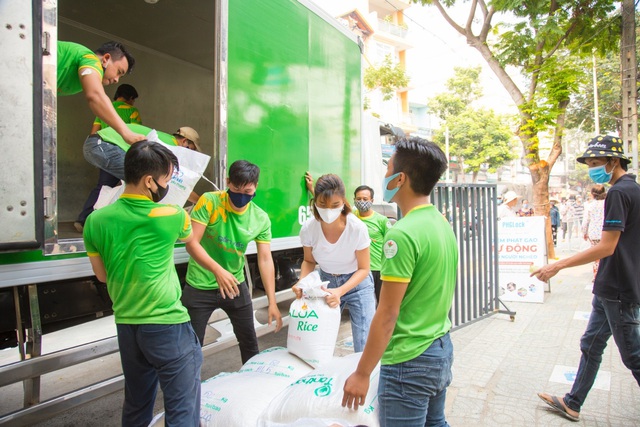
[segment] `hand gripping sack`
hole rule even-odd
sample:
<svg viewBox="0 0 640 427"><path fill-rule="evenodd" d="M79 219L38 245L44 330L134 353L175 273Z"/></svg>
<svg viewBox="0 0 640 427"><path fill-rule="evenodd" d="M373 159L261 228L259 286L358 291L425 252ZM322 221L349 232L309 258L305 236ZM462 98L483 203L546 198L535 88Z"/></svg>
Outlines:
<svg viewBox="0 0 640 427"><path fill-rule="evenodd" d="M315 271L299 281L298 286L303 292L302 298L294 300L290 307L289 313L290 319L288 328L287 345L288 351L297 356L313 367L317 366L332 359L340 324L340 311L339 307L332 308L327 305L324 298L328 293L322 290L321 286L329 282L321 282L319 272Z"/></svg>

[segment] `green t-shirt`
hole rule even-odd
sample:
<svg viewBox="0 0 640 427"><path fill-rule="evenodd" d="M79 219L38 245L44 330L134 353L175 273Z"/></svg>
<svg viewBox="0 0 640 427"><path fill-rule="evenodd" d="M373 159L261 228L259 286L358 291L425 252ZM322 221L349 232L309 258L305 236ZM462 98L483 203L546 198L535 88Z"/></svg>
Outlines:
<svg viewBox="0 0 640 427"><path fill-rule="evenodd" d="M451 323L448 317L455 289L458 263L458 252L456 239L448 222L434 206L429 204L418 206L411 210L388 231L383 248L383 261L381 275L382 281L408 283L407 289L401 304L395 328L381 361L383 365L397 364L413 359L424 352L435 340L445 335L451 329Z"/></svg>
<svg viewBox="0 0 640 427"><path fill-rule="evenodd" d="M138 124L142 124L141 119L137 108L123 101L113 101L113 105L115 110L119 116L126 124L131 123ZM96 117L93 124L96 125L100 125L100 129L108 128L108 124L98 117Z"/></svg>
<svg viewBox="0 0 640 427"><path fill-rule="evenodd" d="M373 215L366 217L360 216L359 210L354 210L356 216L364 222L367 227L369 236L371 240L370 249L370 271L380 271L382 263L382 245L386 234L391 225L387 217L373 210Z"/></svg>
<svg viewBox="0 0 640 427"><path fill-rule="evenodd" d="M192 233L189 215L181 208L173 205L156 204L146 197L140 195L124 194L116 202L94 212L87 217L84 229L84 240L88 256L101 256L107 275L107 289L112 300L116 324L179 324L190 320L187 310L180 302L181 287L174 263L174 245L177 239L187 239Z"/></svg>
<svg viewBox="0 0 640 427"><path fill-rule="evenodd" d="M116 145L121 148L126 152L130 147L118 133L111 126L98 131L97 133L103 141ZM139 134L146 135L152 130L151 128L137 124L131 123L126 126L132 131ZM169 134L160 131L156 131L161 142L162 142L168 145L177 145L177 142L173 136Z"/></svg>
<svg viewBox="0 0 640 427"><path fill-rule="evenodd" d="M271 243L271 223L267 214L253 202L249 203L245 211L241 213L234 211L230 205L227 192L209 192L202 195L191 213L192 221L205 225L206 229L200 242L207 253L226 270L233 274L239 282L244 282L244 256L248 244L252 241L259 243ZM201 266L194 260L190 258L186 278L187 283L195 288L204 290L217 289L218 285L214 274Z"/></svg>
<svg viewBox="0 0 640 427"><path fill-rule="evenodd" d="M70 42L58 41L57 46L57 93L61 96L72 95L83 91L80 80L79 71L84 68L91 68L98 72L102 81L104 73L101 62L97 55L89 49L79 44Z"/></svg>

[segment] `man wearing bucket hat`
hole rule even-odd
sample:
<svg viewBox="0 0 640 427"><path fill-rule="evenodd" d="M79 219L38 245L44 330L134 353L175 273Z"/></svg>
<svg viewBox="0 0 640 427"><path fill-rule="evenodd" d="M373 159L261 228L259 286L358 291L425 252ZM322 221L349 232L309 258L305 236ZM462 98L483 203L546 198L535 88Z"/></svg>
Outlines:
<svg viewBox="0 0 640 427"><path fill-rule="evenodd" d="M640 386L640 277L640 263L636 262L640 250L640 187L635 180L635 176L626 173L629 161L624 152L621 139L613 136L597 136L591 140L584 154L576 160L589 166L589 175L594 182L601 184L611 183L605 202L604 220L600 242L586 250L535 271L531 274L544 282L565 268L586 264L600 259L600 266L594 281L592 310L587 328L581 339L581 360L571 391L562 398L544 393L537 394L543 401L570 420L578 421L580 409L595 380L607 342L612 334L623 361Z"/></svg>
<svg viewBox="0 0 640 427"><path fill-rule="evenodd" d="M515 209L518 200L521 196L517 195L515 192L510 190L505 193L502 197L502 204L498 208L497 212L498 220L507 217L513 217L517 216L517 212Z"/></svg>

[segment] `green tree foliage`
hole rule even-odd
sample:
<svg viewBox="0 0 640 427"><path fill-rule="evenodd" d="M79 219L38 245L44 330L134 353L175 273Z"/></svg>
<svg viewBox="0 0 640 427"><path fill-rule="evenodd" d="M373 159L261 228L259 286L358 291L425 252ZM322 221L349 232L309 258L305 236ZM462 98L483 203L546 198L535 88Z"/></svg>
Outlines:
<svg viewBox="0 0 640 427"><path fill-rule="evenodd" d="M444 125L434 134L434 140L443 147L445 142L445 128L449 128L450 155L457 158L460 165L464 165L464 170L473 172L474 182L478 173L485 164L490 172L495 172L497 168L516 157L511 143L512 133L509 129L506 119L497 115L491 110L473 107L473 102L482 97L482 89L480 83L481 67L455 67L454 76L447 81L446 87L449 91L438 94L428 102L429 108L444 121Z"/></svg>
<svg viewBox="0 0 640 427"><path fill-rule="evenodd" d="M620 134L622 119L620 53L618 48L606 52L603 56L596 59L596 72L600 133L611 132ZM579 81L579 91L573 95L568 109L567 122L567 127L587 129L591 131L595 130L594 92L592 72ZM592 69L592 57L584 61L584 68ZM640 46L640 28L636 28L636 45ZM636 59L640 70L640 55L636 55ZM640 13L636 13L636 21L640 23Z"/></svg>
<svg viewBox="0 0 640 427"><path fill-rule="evenodd" d="M412 0L417 3L434 5L449 25L466 38L469 45L479 51L512 98L518 109L520 120L518 131L525 153L525 161L530 168L535 197L540 197L536 204L544 207L548 198L548 182L550 169L561 152L561 143L567 107L573 94L579 90L580 75L586 73L577 59L590 55L594 51L601 55L615 47L619 41L620 27L619 15L612 14L618 4L610 0L592 0L576 2L558 2L554 0L496 0L488 3L484 0L475 0L468 3L469 11L466 20L459 25L449 14L447 8L459 3L454 0ZM539 134L551 131L554 135L553 148L546 160L540 159L539 146ZM520 88L516 82L522 75L526 82ZM508 16L509 20L499 21L499 16Z"/></svg>
<svg viewBox="0 0 640 427"><path fill-rule="evenodd" d="M533 187L533 197L536 214L548 216L549 182L550 171L562 151L562 139L566 117L566 110L573 95L580 89L574 72L578 70L578 61L574 59L590 55L595 51L600 57L606 52L615 49L619 42L621 21L619 14L613 13L619 3L612 0L584 0L568 2L552 0L476 0L465 2L453 0L411 0L416 3L434 6L449 25L465 38L468 44L480 53L516 104L519 114L518 136L524 149L525 161L530 171ZM553 146L546 159L540 159L539 136L547 132L553 133ZM455 4L468 7L468 15L459 23L454 20L447 9ZM525 84L518 85L520 75L526 79ZM501 14L510 18L497 23ZM553 256L553 245L549 246L549 255ZM550 241L550 226L548 226L548 241Z"/></svg>
<svg viewBox="0 0 640 427"><path fill-rule="evenodd" d="M489 172L494 172L506 163L516 158L512 141L512 133L503 118L497 115L491 110L481 108L479 109L467 108L459 114L451 117L447 120L450 136L450 155L455 156L464 166L464 170L472 172L474 183L478 174L485 166ZM444 130L440 129L436 132L434 140L443 146L445 139Z"/></svg>
<svg viewBox="0 0 640 427"><path fill-rule="evenodd" d="M441 120L446 121L448 117L459 114L469 105L482 96L482 89L479 78L481 71L481 67L454 67L454 76L448 80L446 84L447 92L443 92L428 101L428 106Z"/></svg>
<svg viewBox="0 0 640 427"><path fill-rule="evenodd" d="M621 98L620 63L619 54L612 53L597 61L597 81L599 110L600 132L619 132L621 128ZM594 96L592 75L589 74L579 82L579 90L573 95L568 110L566 127L571 128L580 128L595 132ZM592 67L591 61L585 61L585 68Z"/></svg>
<svg viewBox="0 0 640 427"><path fill-rule="evenodd" d="M365 87L369 90L380 89L385 101L390 100L398 89L408 86L410 80L403 67L399 64L394 63L390 55L387 55L382 63L377 66L371 66L366 69L364 75L364 81Z"/></svg>

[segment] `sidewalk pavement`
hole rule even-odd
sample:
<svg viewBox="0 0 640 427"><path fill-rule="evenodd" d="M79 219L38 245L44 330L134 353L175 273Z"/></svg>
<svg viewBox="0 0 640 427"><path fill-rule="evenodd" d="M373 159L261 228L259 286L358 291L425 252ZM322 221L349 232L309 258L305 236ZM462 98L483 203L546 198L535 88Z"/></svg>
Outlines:
<svg viewBox="0 0 640 427"><path fill-rule="evenodd" d="M591 264L564 270L552 279L551 292L545 294L544 303L507 303L508 308L517 312L513 323L506 314L496 314L451 332L454 345L454 380L448 390L446 406L447 421L452 426L640 426L640 389L629 370L623 366L616 346L611 338L604 355L598 379L582 409L579 422L571 422L553 412L536 394L542 391L562 396L568 391L580 358L579 340L586 327L592 299L591 289L592 269ZM93 425L118 426L123 395L121 391L56 416L36 426L43 427ZM238 370L241 366L239 349L235 346L204 359L202 378L209 378L219 373ZM352 353L351 331L348 314L344 312L335 355ZM278 333L265 335L259 339L261 349L277 346L286 346L286 327ZM556 255L563 258L575 253L582 244L574 238L572 248L560 241ZM162 401L160 392L156 401L155 413L162 412ZM102 358L96 371L106 369L107 358ZM111 364L118 366L117 355L112 355ZM86 376L88 371L82 371L81 375ZM0 395L2 401L7 395Z"/></svg>
<svg viewBox="0 0 640 427"><path fill-rule="evenodd" d="M580 359L579 339L586 328L592 298L591 287L592 265L585 265L564 270L551 280L551 292L545 294L544 303L507 303L508 308L517 312L515 321L511 322L508 315L497 314L452 332L455 359L453 368L454 380L448 391L446 407L447 422L453 426L640 426L640 389L631 373L621 362L618 350L612 337L605 352L597 380L581 411L579 422L572 422L558 415L537 397L537 393L542 391L561 396L568 392ZM580 246L575 238L572 250L561 243L556 253L561 259L574 254Z"/></svg>

